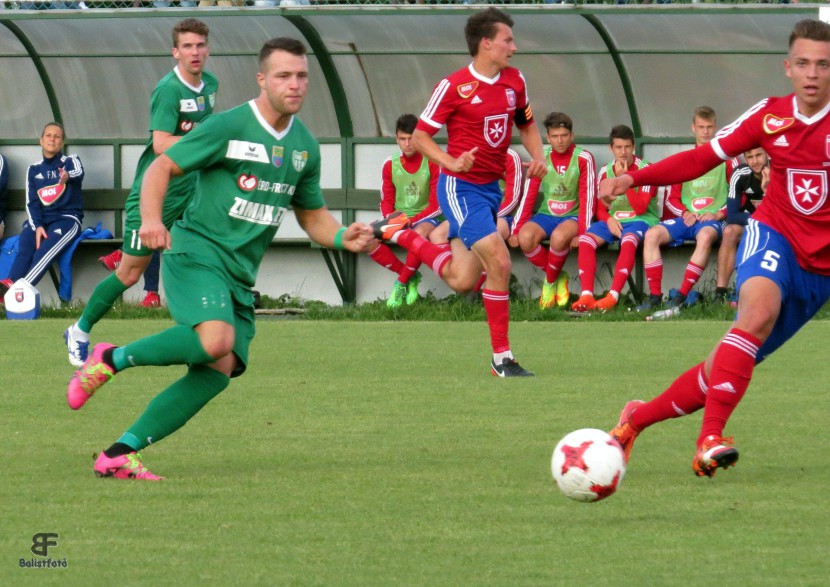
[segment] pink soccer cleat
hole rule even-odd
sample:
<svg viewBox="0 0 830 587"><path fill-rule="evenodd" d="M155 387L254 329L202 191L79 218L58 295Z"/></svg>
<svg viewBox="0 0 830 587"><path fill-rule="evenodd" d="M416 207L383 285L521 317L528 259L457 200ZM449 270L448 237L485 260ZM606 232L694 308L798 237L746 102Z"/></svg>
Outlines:
<svg viewBox="0 0 830 587"><path fill-rule="evenodd" d="M100 343L95 346L92 353L87 359L79 370L75 372L67 387L67 400L70 407L74 410L80 409L96 391L114 376L115 370L110 366L103 362L103 352L116 346L108 343Z"/></svg>
<svg viewBox="0 0 830 587"><path fill-rule="evenodd" d="M165 479L164 478L153 474L147 470L141 461L140 453L134 452L111 458L107 457L102 451L97 458L94 465L94 472L97 477L111 477L119 479L138 479L156 481Z"/></svg>

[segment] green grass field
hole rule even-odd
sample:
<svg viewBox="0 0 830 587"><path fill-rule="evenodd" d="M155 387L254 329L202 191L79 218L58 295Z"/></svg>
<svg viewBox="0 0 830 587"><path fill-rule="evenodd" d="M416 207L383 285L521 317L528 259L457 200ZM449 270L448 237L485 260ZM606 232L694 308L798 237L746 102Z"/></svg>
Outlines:
<svg viewBox="0 0 830 587"><path fill-rule="evenodd" d="M644 432L635 447L628 473L617 494L598 504L580 504L561 496L550 478L550 454L559 437L583 426L610 429L626 399L652 397L684 369L702 359L727 326L722 322L606 323L591 321L516 323L510 333L517 357L538 376L527 380L498 380L488 375L488 333L483 323L260 321L249 370L182 430L143 452L146 465L168 479L158 484L94 478L91 457L118 437L157 391L184 372L181 367L132 369L118 376L78 413L65 406L65 385L71 373L60 338L66 320L1 323L0 474L0 585L663 585L826 585L830 538L827 380L830 367L821 362L830 334L830 321L811 322L795 340L757 369L755 381L727 429L742 452L738 466L711 479L694 478L690 465L701 416L670 421ZM124 343L167 326L168 321L104 320L95 331L98 339ZM67 560L68 569L24 569L18 560L31 558L32 535L43 531L60 534L50 557Z"/></svg>

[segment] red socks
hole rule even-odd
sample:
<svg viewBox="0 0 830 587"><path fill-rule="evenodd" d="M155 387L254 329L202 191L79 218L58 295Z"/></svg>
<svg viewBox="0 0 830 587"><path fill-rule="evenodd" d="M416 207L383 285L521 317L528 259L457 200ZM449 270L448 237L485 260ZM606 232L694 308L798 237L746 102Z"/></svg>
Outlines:
<svg viewBox="0 0 830 587"><path fill-rule="evenodd" d="M706 402L706 381L703 367L705 363L700 363L679 376L663 393L635 410L631 417L631 424L635 430L639 431L658 422L687 415L696 411L703 407Z"/></svg>
<svg viewBox="0 0 830 587"><path fill-rule="evenodd" d="M491 342L494 353L500 353L510 350L510 346L508 338L509 314L510 309L509 300L509 293L506 291L496 291L485 288L482 292L482 298L487 318L488 325L490 330Z"/></svg>
<svg viewBox="0 0 830 587"><path fill-rule="evenodd" d="M662 259L659 259L651 263L645 264L645 272L650 294L655 295L662 295L662 287L663 265Z"/></svg>
<svg viewBox="0 0 830 587"><path fill-rule="evenodd" d="M578 254L578 262L580 281L580 287L583 292L593 292L594 283L596 271L596 253L597 243L593 238L587 235L583 235L579 237Z"/></svg>
<svg viewBox="0 0 830 587"><path fill-rule="evenodd" d="M562 251L556 251L550 249L547 257L546 278L547 283L554 283L558 278L563 268L569 253L569 249L567 248Z"/></svg>
<svg viewBox="0 0 830 587"><path fill-rule="evenodd" d="M681 286L679 290L682 295L687 296L691 290L700 278L705 268L690 262L686 266Z"/></svg>
<svg viewBox="0 0 830 587"><path fill-rule="evenodd" d="M619 293L622 291L626 281L630 274L635 262L636 253L639 243L639 239L632 234L624 236L621 242L619 254L615 268L614 276L610 290Z"/></svg>
<svg viewBox="0 0 830 587"><path fill-rule="evenodd" d="M412 230L404 230L397 234L397 243L413 254L424 263L428 264L437 275L441 276L444 267L452 258L452 254L449 245L437 245L423 238L416 232Z"/></svg>
<svg viewBox="0 0 830 587"><path fill-rule="evenodd" d="M540 245L536 245L538 246L532 251L528 253L524 253L525 257L535 266L539 268L544 270L547 264L548 258L548 251Z"/></svg>
<svg viewBox="0 0 830 587"><path fill-rule="evenodd" d="M722 436L727 421L747 390L755 364L757 353L762 342L752 335L733 327L724 337L716 350L711 372L701 432L698 445L709 435Z"/></svg>
<svg viewBox="0 0 830 587"><path fill-rule="evenodd" d="M378 247L368 255L378 264L396 273L400 273L404 266L391 249L387 245L380 243Z"/></svg>

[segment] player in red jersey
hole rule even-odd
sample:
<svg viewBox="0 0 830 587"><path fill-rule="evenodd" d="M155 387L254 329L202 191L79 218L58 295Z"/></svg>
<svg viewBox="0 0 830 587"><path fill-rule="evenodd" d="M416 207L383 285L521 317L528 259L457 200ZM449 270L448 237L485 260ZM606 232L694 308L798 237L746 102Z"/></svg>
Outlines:
<svg viewBox="0 0 830 587"><path fill-rule="evenodd" d="M787 96L767 98L757 103L732 124L722 129L710 143L668 158L645 169L602 182L599 195L608 203L634 185L657 185L688 181L731 157L761 146L770 154L770 182L764 198L750 220L738 253L737 286L739 292L737 318L706 360L678 377L667 390L647 403L636 401L627 403L612 433L628 455L638 433L655 423L704 409L703 422L692 467L697 475L713 476L718 468L726 468L738 461L738 451L723 434L724 427L749 385L755 366L793 336L830 298L830 203L828 199L828 170L830 166L830 24L811 19L798 21L790 37L788 58L784 61L786 75L791 79L795 92Z"/></svg>
<svg viewBox="0 0 830 587"><path fill-rule="evenodd" d="M533 178L528 181L524 198L514 225L510 245L518 244L530 262L544 271L546 277L539 303L542 309L567 305L569 298L568 276L561 273L571 248L576 246L579 238L591 224L595 210L596 168L593 155L574 143L573 122L569 116L560 112L552 112L545 119L546 137L551 147L545 149L547 172L544 178ZM541 247L541 242L549 238L550 244L548 249Z"/></svg>
<svg viewBox="0 0 830 587"><path fill-rule="evenodd" d="M396 120L396 139L400 152L388 158L382 166L380 211L383 216L388 216L397 210L406 214L412 227L423 237L428 238L441 221L436 192L439 169L437 165L428 161L412 145L412 135L418 120L414 114L403 114ZM375 262L398 275L386 305L392 309L400 307L405 300L407 305L413 305L418 299L418 286L421 280L419 269L421 262L412 252L407 255L405 262L401 262L388 245L379 242L369 255Z"/></svg>
<svg viewBox="0 0 830 587"><path fill-rule="evenodd" d="M534 123L524 78L509 62L516 49L512 31L513 21L507 14L493 7L470 15L465 28L466 41L473 60L471 64L440 81L421 116L413 136L416 148L430 160L442 166L438 189L439 206L450 223L451 252L434 245L412 231L398 231L392 238L426 262L450 287L459 292L471 291L483 269L487 274L482 296L489 327L493 352L491 372L498 377L531 376L530 372L521 367L513 356L508 338L509 310L508 286L511 273L511 259L506 243L497 231L496 216L502 197L498 181L504 172L505 155L509 146L514 122L519 129L522 143L532 158L527 165L529 177L541 177L546 173L541 136ZM446 124L448 137L447 151L442 150L431 137Z"/></svg>

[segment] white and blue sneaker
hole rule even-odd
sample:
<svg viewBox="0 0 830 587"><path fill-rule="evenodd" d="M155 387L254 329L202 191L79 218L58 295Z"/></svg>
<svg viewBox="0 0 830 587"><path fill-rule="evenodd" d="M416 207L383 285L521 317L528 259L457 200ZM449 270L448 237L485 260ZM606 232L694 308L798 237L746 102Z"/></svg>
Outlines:
<svg viewBox="0 0 830 587"><path fill-rule="evenodd" d="M77 334L74 324L66 329L63 335L68 349L68 359L70 364L75 367L82 367L88 356L89 346L88 336L86 341L81 340Z"/></svg>

